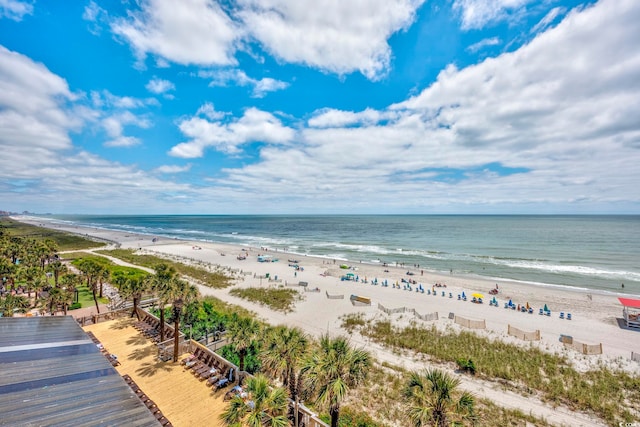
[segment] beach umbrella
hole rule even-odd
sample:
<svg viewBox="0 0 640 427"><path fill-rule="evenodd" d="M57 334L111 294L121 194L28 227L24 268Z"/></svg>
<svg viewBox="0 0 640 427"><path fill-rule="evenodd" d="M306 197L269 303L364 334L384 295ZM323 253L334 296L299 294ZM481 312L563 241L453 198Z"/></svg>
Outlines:
<svg viewBox="0 0 640 427"><path fill-rule="evenodd" d="M466 296L463 290L462 294L462 298L465 298Z"/></svg>
<svg viewBox="0 0 640 427"><path fill-rule="evenodd" d="M508 303L509 306L512 306L513 304L511 298Z"/></svg>
<svg viewBox="0 0 640 427"><path fill-rule="evenodd" d="M543 310L544 311L549 311L548 306L547 308L547 304L545 304Z"/></svg>
<svg viewBox="0 0 640 427"><path fill-rule="evenodd" d="M473 292L472 297L480 298L484 298L484 295L479 293L474 293Z"/></svg>

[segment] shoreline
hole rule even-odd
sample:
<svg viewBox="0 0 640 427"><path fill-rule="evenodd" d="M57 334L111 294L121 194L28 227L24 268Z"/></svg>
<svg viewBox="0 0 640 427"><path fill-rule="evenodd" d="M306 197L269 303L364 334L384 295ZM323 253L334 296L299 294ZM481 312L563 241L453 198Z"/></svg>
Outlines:
<svg viewBox="0 0 640 427"><path fill-rule="evenodd" d="M202 294L214 296L224 301L245 307L272 324L283 324L300 327L315 336L328 331L342 333L340 316L352 313L362 313L370 319L389 319L396 325L408 325L412 321L456 331L465 330L448 319L449 312L466 319L486 320L486 330L477 332L493 339L499 339L521 345L535 345L547 351L565 355L580 369L587 369L603 361L609 365L640 374L640 364L630 360L630 352L640 352L640 330L627 329L621 325L622 309L615 294L557 286L547 286L460 275L442 274L425 269L422 275L419 270L413 275L406 275L407 271L417 271L414 267L343 261L233 244L185 240L56 223L47 223L39 219L13 218L24 223L110 240L124 249L131 249L160 254L180 261L203 266L219 266L242 272L232 287L221 289L199 287ZM318 288L321 292L301 292L303 300L296 302L295 311L285 314L229 295L229 289L241 287L261 287L296 286L301 281L307 282L309 289ZM589 344L602 344L603 356L586 356L564 347L559 341L560 335L570 335L577 341ZM378 303L389 309L405 307L422 315L438 311L440 320L423 322L407 315L387 315L378 308ZM507 334L507 325L526 331L540 330L541 340L532 343L521 341ZM458 300L457 295L464 291L470 297L472 293L479 292L485 295L485 304L474 304ZM510 299L516 304L530 304L534 309L533 315L504 308L504 303ZM423 285L424 293L402 289L402 279L413 280ZM353 306L348 295L358 295L370 298L372 306ZM499 286L498 307L489 306L489 291L494 288L497 282ZM350 271L368 282L340 281L340 275ZM267 254L281 259L277 262L257 262L257 256L261 254ZM546 304L553 310L551 316L540 316L537 311ZM289 266L288 259L296 259L304 270L300 271ZM325 294L344 294L344 300L329 300ZM370 284L375 279L388 281L388 287ZM559 312L572 313L572 320L560 319ZM340 269L340 264L351 264L352 270ZM241 252L247 255L245 260L236 259ZM437 283L447 284L446 288L432 287ZM432 289L438 291L436 296L426 293ZM264 277L268 272L273 280L267 281ZM370 347L371 343L363 339L363 344ZM398 282L398 289L393 287Z"/></svg>
<svg viewBox="0 0 640 427"><path fill-rule="evenodd" d="M577 286L524 280L480 275L476 273L454 272L450 274L445 271L437 270L426 267L400 266L395 262L385 262L379 259L379 263L373 261L359 260L315 254L311 255L294 251L289 251L265 246L260 248L273 253L328 260L332 260L360 265L365 265L373 267L383 267L383 263L387 263L387 268L393 267L415 272L423 270L431 275L442 277L455 277L471 281L494 282L503 282L511 284L553 289L562 291L620 297L630 297L640 299L640 293L624 292L618 290L594 289ZM95 226L82 225L51 218L23 215L9 216L14 220L45 228L58 229L84 237L90 236L101 241L116 245L128 242L128 237L142 236L152 238L160 238L165 241L219 245L234 248L258 248L249 244L222 242L204 239L176 237L165 235L161 233L147 233L136 231L127 231ZM125 238L120 241L116 239L103 237L81 232L77 230L99 231L109 236L120 235Z"/></svg>

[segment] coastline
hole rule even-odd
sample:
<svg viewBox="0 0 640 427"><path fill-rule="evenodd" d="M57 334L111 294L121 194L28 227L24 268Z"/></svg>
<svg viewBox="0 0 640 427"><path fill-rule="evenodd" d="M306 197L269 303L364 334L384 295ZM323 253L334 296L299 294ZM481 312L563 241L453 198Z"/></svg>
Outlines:
<svg viewBox="0 0 640 427"><path fill-rule="evenodd" d="M318 288L321 292L302 292L303 300L297 302L295 311L287 314L273 311L267 308L229 295L229 288L221 289L200 288L202 295L212 295L225 301L248 308L270 323L297 326L316 336L325 332L342 333L340 316L351 313L362 313L370 319L391 319L395 324L406 325L415 318L408 315L388 315L378 309L378 303L389 309L407 307L423 315L438 312L439 320L431 322L416 321L427 326L433 324L437 327L463 329L448 319L450 313L469 319L486 320L486 330L478 332L493 338L524 345L531 345L506 334L508 325L526 331L540 330L541 340L533 344L549 351L565 354L581 369L587 369L600 361L632 371L640 372L640 364L630 360L631 352L640 352L640 345L634 345L640 337L640 330L630 330L622 325L622 308L615 294L604 291L587 290L555 285L533 284L474 276L441 273L409 267L371 263L353 263L325 258L230 244L176 239L49 222L36 218L13 217L18 221L109 241L120 247L163 254L189 263L216 265L242 272L234 287L295 285L300 281L308 282L308 289ZM602 344L603 356L585 356L564 347L558 340L561 335L571 335L575 340L589 344ZM485 294L484 304L476 304L457 300L457 295L464 291L468 295L477 292ZM421 283L426 293L408 291L391 287L397 282L400 288L403 279ZM340 264L351 264L351 272L370 283L341 281L340 276L348 270L339 269ZM522 313L502 307L510 299L516 304L528 304L534 308L534 314ZM348 298L352 294L371 298L372 306L353 306ZM499 287L498 307L489 306L489 292L497 283ZM278 262L261 263L257 261L258 254L266 254L279 258ZM538 315L538 310L546 304L551 310L551 316ZM447 288L435 288L437 296L426 294L437 283L446 284ZM288 259L295 259L304 270L296 270L289 266ZM343 300L329 300L325 293L345 295ZM389 287L370 284L376 277L379 282L387 279ZM559 312L572 313L572 320L560 319ZM247 260L236 259L241 252L247 255ZM268 273L274 280L261 279ZM371 347L365 340L364 345Z"/></svg>

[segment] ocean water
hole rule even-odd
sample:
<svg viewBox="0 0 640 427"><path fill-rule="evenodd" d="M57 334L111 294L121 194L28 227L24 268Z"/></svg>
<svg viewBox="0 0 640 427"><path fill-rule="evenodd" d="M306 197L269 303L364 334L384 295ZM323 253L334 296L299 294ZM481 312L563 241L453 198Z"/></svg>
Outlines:
<svg viewBox="0 0 640 427"><path fill-rule="evenodd" d="M354 262L379 263L404 263L408 266L419 265L423 269L447 273L462 274L547 285L555 285L640 295L640 216L548 216L378 215L292 216L177 216L156 215L152 216L57 216L49 218L58 221L135 233L263 247Z"/></svg>

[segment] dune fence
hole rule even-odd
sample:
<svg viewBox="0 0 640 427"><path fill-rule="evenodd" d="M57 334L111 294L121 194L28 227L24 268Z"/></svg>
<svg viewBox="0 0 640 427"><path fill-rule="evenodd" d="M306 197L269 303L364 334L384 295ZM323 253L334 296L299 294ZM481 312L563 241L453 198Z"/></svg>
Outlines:
<svg viewBox="0 0 640 427"><path fill-rule="evenodd" d="M509 324L508 327L508 335L514 336L522 340L527 341L539 341L541 338L540 334L540 330L536 330L531 332L524 331L514 327Z"/></svg>
<svg viewBox="0 0 640 427"><path fill-rule="evenodd" d="M439 319L438 312L431 313L423 315L419 314L416 310L412 308L402 307L391 309L387 308L380 304L378 304L378 309L384 312L389 315L400 313L412 313L416 317L424 321L431 321Z"/></svg>
<svg viewBox="0 0 640 427"><path fill-rule="evenodd" d="M331 294L327 291L326 290L326 295L328 299L344 299L344 294Z"/></svg>
<svg viewBox="0 0 640 427"><path fill-rule="evenodd" d="M472 329L486 329L486 324L485 320L473 320L461 317L456 315L455 317L454 315L454 321L455 323L467 328Z"/></svg>
<svg viewBox="0 0 640 427"><path fill-rule="evenodd" d="M591 345L574 340L571 336L561 335L560 340L563 344L565 348L570 348L583 354L588 355L595 355L603 353L602 344L595 344Z"/></svg>

